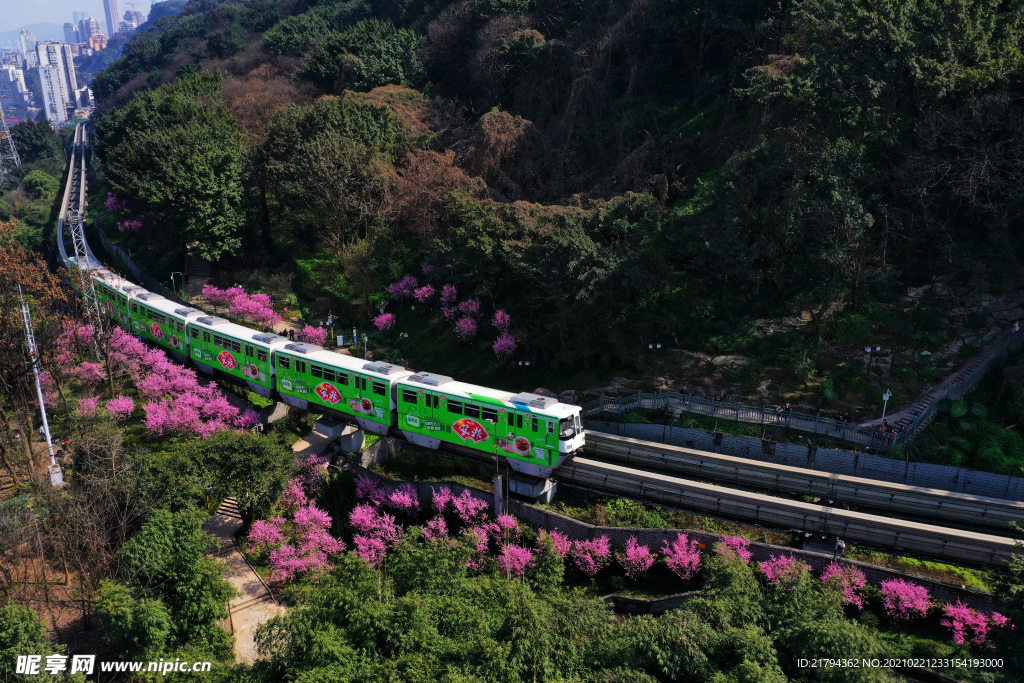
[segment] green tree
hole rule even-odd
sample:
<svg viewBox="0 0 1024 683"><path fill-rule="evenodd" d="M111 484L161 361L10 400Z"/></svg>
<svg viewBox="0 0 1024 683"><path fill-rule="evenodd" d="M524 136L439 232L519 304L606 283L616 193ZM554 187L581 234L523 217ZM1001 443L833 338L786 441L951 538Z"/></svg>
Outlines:
<svg viewBox="0 0 1024 683"><path fill-rule="evenodd" d="M395 28L390 22L367 19L344 31L330 33L315 45L304 58L296 77L314 83L326 91L332 91L339 82L352 89L365 90L388 84L417 84L423 79L424 71L419 55L423 42L423 37L411 30Z"/></svg>
<svg viewBox="0 0 1024 683"><path fill-rule="evenodd" d="M238 252L242 244L242 151L235 120L221 100L221 76L210 73L200 73L138 95L127 105L104 116L97 127L100 154L104 158L107 182L115 194L128 199L132 211L138 214L151 214L161 228L150 235L175 253L183 253L187 245L194 244L202 258L213 260Z"/></svg>
<svg viewBox="0 0 1024 683"><path fill-rule="evenodd" d="M10 128L11 135L23 163L33 163L48 159L57 159L63 164L64 159L62 138L53 129L47 121L35 122L29 118Z"/></svg>
<svg viewBox="0 0 1024 683"><path fill-rule="evenodd" d="M51 654L63 654L64 647L55 647L50 644L45 625L34 611L15 604L0 606L0 680L12 683L25 683L40 679L39 675L15 674L17 656L22 655L39 655L43 657L40 671L45 664L45 656ZM83 674L79 673L73 676L66 674L59 678L63 681L73 681L83 683L85 679Z"/></svg>
<svg viewBox="0 0 1024 683"><path fill-rule="evenodd" d="M57 194L59 190L59 185L58 181L46 172L39 170L33 170L28 173L23 180L23 186L29 193L37 199L52 200Z"/></svg>
<svg viewBox="0 0 1024 683"><path fill-rule="evenodd" d="M129 587L109 580L103 580L94 598L97 615L101 622L107 647L121 659L155 660L162 653L172 629L170 614L161 600L153 598L135 598Z"/></svg>

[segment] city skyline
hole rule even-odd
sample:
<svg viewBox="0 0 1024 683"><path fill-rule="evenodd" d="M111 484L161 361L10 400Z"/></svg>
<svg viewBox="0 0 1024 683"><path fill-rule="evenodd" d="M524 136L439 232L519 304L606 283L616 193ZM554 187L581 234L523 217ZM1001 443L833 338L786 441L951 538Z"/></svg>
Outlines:
<svg viewBox="0 0 1024 683"><path fill-rule="evenodd" d="M47 3L7 3L4 8L4 12L0 14L0 32L18 31L28 25L46 23L56 24L59 29L64 23L73 22L73 12L83 12L101 21L106 31L105 9L103 0L47 0ZM141 0L133 7L127 5L123 0L119 0L118 4L126 6L120 8L118 16L122 17L125 10L135 9L148 16L152 3L148 0Z"/></svg>

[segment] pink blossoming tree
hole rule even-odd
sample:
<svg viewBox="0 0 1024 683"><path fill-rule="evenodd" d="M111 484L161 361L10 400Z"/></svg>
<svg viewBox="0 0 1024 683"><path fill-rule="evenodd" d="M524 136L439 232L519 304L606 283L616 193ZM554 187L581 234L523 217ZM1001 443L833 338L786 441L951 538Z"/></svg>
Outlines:
<svg viewBox="0 0 1024 683"><path fill-rule="evenodd" d="M498 566L503 574L508 578L519 578L523 576L528 568L534 564L534 553L529 549L515 545L509 544L503 544L500 549L500 554L497 559Z"/></svg>
<svg viewBox="0 0 1024 683"><path fill-rule="evenodd" d="M931 606L929 592L925 587L900 579L890 579L880 583L880 590L882 597L884 610L889 618L895 622L909 621L910 619L924 617Z"/></svg>
<svg viewBox="0 0 1024 683"><path fill-rule="evenodd" d="M811 567L805 563L798 561L790 555L784 555L777 557L773 554L770 559L759 562L759 569L773 586L791 589L810 571Z"/></svg>
<svg viewBox="0 0 1024 683"><path fill-rule="evenodd" d="M419 284L417 279L413 276L407 274L400 280L388 286L387 289L388 293L397 301L407 300L413 297L415 291Z"/></svg>
<svg viewBox="0 0 1024 683"><path fill-rule="evenodd" d="M476 321L469 317L461 317L456 323L454 329L455 334L458 339L463 342L468 342L476 335L478 328Z"/></svg>
<svg viewBox="0 0 1024 683"><path fill-rule="evenodd" d="M514 338L506 332L503 332L493 344L492 349L496 357L503 362L508 360L511 357L517 346Z"/></svg>
<svg viewBox="0 0 1024 683"><path fill-rule="evenodd" d="M943 606L944 619L940 623L952 630L954 642L962 646L967 644L982 645L987 641L991 624L990 618L983 613L969 607L959 599L955 604L947 604Z"/></svg>
<svg viewBox="0 0 1024 683"><path fill-rule="evenodd" d="M615 554L628 579L635 580L643 576L655 562L656 557L647 545L640 544L635 537L631 537L627 540L624 552Z"/></svg>
<svg viewBox="0 0 1024 683"><path fill-rule="evenodd" d="M106 403L106 408L113 416L116 422L122 422L128 419L134 410L134 401L129 397L123 395L119 395Z"/></svg>
<svg viewBox="0 0 1024 683"><path fill-rule="evenodd" d="M80 399L77 407L77 411L79 416L86 419L95 417L100 399L99 395Z"/></svg>
<svg viewBox="0 0 1024 683"><path fill-rule="evenodd" d="M612 554L609 536L603 535L593 540L577 541L573 542L573 558L577 567L593 580L599 571L608 564Z"/></svg>
<svg viewBox="0 0 1024 683"><path fill-rule="evenodd" d="M744 537L729 535L723 535L720 541L715 547L715 552L721 556L735 555L740 558L744 563L748 563L753 554L749 551L749 541Z"/></svg>
<svg viewBox="0 0 1024 683"><path fill-rule="evenodd" d="M390 313L386 313L377 316L373 319L373 323L381 332L389 332L394 327L396 320L395 315Z"/></svg>
<svg viewBox="0 0 1024 683"><path fill-rule="evenodd" d="M538 544L546 538L550 538L552 543L552 549L559 558L565 558L572 552L572 543L564 533L557 531L548 532L544 530L540 530L538 537Z"/></svg>
<svg viewBox="0 0 1024 683"><path fill-rule="evenodd" d="M862 610L866 602L864 594L867 583L864 573L855 567L843 565L831 562L822 573L821 579L826 585L840 593L845 604L853 605Z"/></svg>
<svg viewBox="0 0 1024 683"><path fill-rule="evenodd" d="M677 538L670 545L667 541L663 542L663 552L666 563L670 570L683 580L687 580L693 577L698 570L700 561L699 544L696 539L689 539L685 534L677 534Z"/></svg>
<svg viewBox="0 0 1024 683"><path fill-rule="evenodd" d="M324 346L327 341L329 332L326 328L306 325L301 332L302 339L307 343L319 346Z"/></svg>

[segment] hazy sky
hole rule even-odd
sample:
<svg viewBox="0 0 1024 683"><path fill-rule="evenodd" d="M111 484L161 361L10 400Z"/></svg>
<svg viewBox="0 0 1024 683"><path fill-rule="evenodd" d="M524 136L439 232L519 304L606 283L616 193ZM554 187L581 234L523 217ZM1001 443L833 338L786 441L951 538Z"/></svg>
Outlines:
<svg viewBox="0 0 1024 683"><path fill-rule="evenodd" d="M28 24L41 23L52 23L60 25L73 21L72 12L77 11L85 12L105 24L105 14L102 0L0 0L0 31L18 30ZM125 11L132 9L148 14L151 3L150 0L139 0L133 8L122 0L118 0L119 12L122 18Z"/></svg>

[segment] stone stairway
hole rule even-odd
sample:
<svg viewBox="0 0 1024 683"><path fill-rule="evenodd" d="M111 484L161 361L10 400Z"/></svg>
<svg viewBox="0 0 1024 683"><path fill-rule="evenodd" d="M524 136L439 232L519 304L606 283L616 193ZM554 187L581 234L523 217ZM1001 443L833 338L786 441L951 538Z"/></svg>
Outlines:
<svg viewBox="0 0 1024 683"><path fill-rule="evenodd" d="M0 500L6 499L14 495L18 488L15 482L6 468L0 468Z"/></svg>
<svg viewBox="0 0 1024 683"><path fill-rule="evenodd" d="M913 420L915 416L924 414L931 404L942 399L950 385L957 383L967 378L979 367L1001 351L1013 333L1012 327L1007 327L999 332L966 363L955 372L946 377L943 381L920 396L911 406L901 411L892 414L885 419L889 425L894 426L898 429L908 426ZM861 424L864 426L875 426L881 423L880 419Z"/></svg>
<svg viewBox="0 0 1024 683"><path fill-rule="evenodd" d="M189 257L187 277L185 288L186 297L191 300L201 297L202 289L205 284L207 284L210 278L210 263L207 261L198 257Z"/></svg>
<svg viewBox="0 0 1024 683"><path fill-rule="evenodd" d="M237 499L233 496L231 496L226 498L222 501L217 509L216 513L226 517L240 520L241 516L237 504Z"/></svg>

